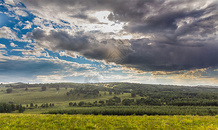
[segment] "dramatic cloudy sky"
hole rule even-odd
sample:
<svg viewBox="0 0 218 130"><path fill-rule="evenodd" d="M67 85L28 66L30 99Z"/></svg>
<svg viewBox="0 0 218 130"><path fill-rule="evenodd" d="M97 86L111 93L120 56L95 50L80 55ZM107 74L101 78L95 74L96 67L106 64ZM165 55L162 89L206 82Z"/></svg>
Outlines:
<svg viewBox="0 0 218 130"><path fill-rule="evenodd" d="M0 0L0 83L19 82L27 82L31 83L48 82L132 82L154 84L200 85L218 85L218 0L114 0Z"/></svg>

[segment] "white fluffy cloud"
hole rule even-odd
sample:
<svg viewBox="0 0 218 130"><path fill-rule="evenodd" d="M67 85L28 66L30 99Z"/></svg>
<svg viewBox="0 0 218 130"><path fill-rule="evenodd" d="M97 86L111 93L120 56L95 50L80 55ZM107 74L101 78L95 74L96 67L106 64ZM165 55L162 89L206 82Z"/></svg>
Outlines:
<svg viewBox="0 0 218 130"><path fill-rule="evenodd" d="M25 11L21 10L15 10L15 14L23 17L27 17L28 15Z"/></svg>
<svg viewBox="0 0 218 130"><path fill-rule="evenodd" d="M5 48L7 47L3 44L0 44L0 48Z"/></svg>
<svg viewBox="0 0 218 130"><path fill-rule="evenodd" d="M0 38L3 38L12 40L22 42L30 42L32 41L28 39L27 40L26 35L22 35L22 37L21 38L17 37L17 33L15 31L8 27L4 26L0 28Z"/></svg>
<svg viewBox="0 0 218 130"><path fill-rule="evenodd" d="M33 24L31 22L27 21L25 23L25 27L24 25L23 29L30 29L31 28Z"/></svg>
<svg viewBox="0 0 218 130"><path fill-rule="evenodd" d="M14 31L9 28L9 27L4 26L0 28L0 38L10 39L13 40L17 40L18 39Z"/></svg>
<svg viewBox="0 0 218 130"><path fill-rule="evenodd" d="M4 1L6 4L15 5L16 4L14 0L4 0Z"/></svg>
<svg viewBox="0 0 218 130"><path fill-rule="evenodd" d="M46 51L45 50L45 49L37 45L33 46L35 47L28 47L28 49L13 49L10 51L14 52L12 51L16 52L20 52L25 56L32 56L41 57L45 57L49 58L50 56L48 52Z"/></svg>
<svg viewBox="0 0 218 130"><path fill-rule="evenodd" d="M13 47L17 47L19 45L13 44L15 43L10 43L10 46Z"/></svg>

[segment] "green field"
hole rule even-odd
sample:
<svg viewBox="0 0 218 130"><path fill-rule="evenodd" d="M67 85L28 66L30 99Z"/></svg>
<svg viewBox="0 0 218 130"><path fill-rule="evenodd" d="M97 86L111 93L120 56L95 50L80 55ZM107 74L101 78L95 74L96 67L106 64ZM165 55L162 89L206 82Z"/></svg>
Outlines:
<svg viewBox="0 0 218 130"><path fill-rule="evenodd" d="M212 116L218 114L218 88L195 87L179 86L157 85L142 84L120 83L110 83L88 84L64 83L57 83L55 84L13 84L5 86L1 84L0 91L0 103L7 103L22 104L23 107L27 107L24 113L29 114L37 114L49 112L52 113L79 114L88 114L105 115L105 113L110 113L107 115L112 115L116 113L115 115L130 115L134 114L139 115L192 115L206 116L204 115ZM106 102L112 99L115 101L114 97L118 97L120 101L113 104L109 104ZM125 99L134 100L132 103L128 101L129 104L124 104L123 102ZM70 102L77 103L78 106L70 107L69 105ZM42 107L43 104L55 104L51 107ZM83 106L78 105L81 102L86 102ZM42 87L47 87L46 91L42 91ZM12 92L8 93L7 89L11 88ZM104 104L99 103L99 101L104 101ZM34 105L33 107L30 107L30 103ZM136 96L131 96L133 92ZM28 90L24 89L28 88Z"/></svg>
<svg viewBox="0 0 218 130"><path fill-rule="evenodd" d="M66 94L70 89L70 88L67 90L63 88L59 88L61 89L58 91L54 88L49 88L45 91L41 91L41 87L36 87L32 88L28 88L30 89L27 91L23 91L25 90L20 88L18 89L13 89L13 92L11 93L7 93L5 92L6 88L0 88L0 90L4 90L2 91L0 91L0 102L13 102L17 104L22 104L39 103L53 102L57 104L64 103L66 101L68 105L69 101L75 101L77 102L82 101L91 102L96 100L105 100L109 98L111 98L115 95L109 95L107 92L107 95L103 95L103 91L99 93L103 96L98 96L91 98L75 97L71 96L67 96ZM121 95L119 95L119 97L124 98L129 98L131 97L129 93L125 93ZM138 97L133 98L136 99L140 97Z"/></svg>
<svg viewBox="0 0 218 130"><path fill-rule="evenodd" d="M41 91L41 87L36 87L32 88L28 88L30 89L28 91L24 91L24 88L13 89L13 92L11 93L7 93L5 92L7 88L1 88L0 95L0 103L5 103L12 102L16 104L21 104L24 106L28 105L31 103L40 105L44 103L54 103L55 107L45 108L25 109L27 110L24 113L38 114L52 110L65 110L72 109L72 107L69 107L69 102L77 102L77 103L81 101L88 102L92 102L102 100L106 100L115 96L114 94L110 95L109 96L108 91L105 96L103 92L101 92L99 93L103 96L98 96L90 98L85 98L81 96L79 97L71 96L67 96L66 93L72 88L68 88L68 90L67 90L64 88L60 88L60 90L58 91L54 88L47 88L47 90L45 91ZM129 93L125 93L121 95L118 96L122 98L122 99L127 98L131 98L130 94ZM138 96L132 99L137 99L140 97Z"/></svg>
<svg viewBox="0 0 218 130"><path fill-rule="evenodd" d="M52 115L30 114L0 114L0 129L8 130L15 129L64 129L62 130L71 129L113 129L121 129L125 130L132 129L143 129L152 130L156 129L167 130L184 130L182 129L191 130L218 130L218 116L161 116L104 116L100 115L96 116L92 115Z"/></svg>

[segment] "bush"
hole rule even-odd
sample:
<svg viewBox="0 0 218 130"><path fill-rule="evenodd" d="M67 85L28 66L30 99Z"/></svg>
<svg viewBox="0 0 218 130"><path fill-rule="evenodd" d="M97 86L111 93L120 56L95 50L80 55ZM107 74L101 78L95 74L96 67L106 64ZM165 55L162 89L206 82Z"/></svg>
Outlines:
<svg viewBox="0 0 218 130"><path fill-rule="evenodd" d="M12 88L9 88L7 89L6 90L7 93L12 93Z"/></svg>
<svg viewBox="0 0 218 130"><path fill-rule="evenodd" d="M82 101L78 103L79 106L83 106L85 103Z"/></svg>
<svg viewBox="0 0 218 130"><path fill-rule="evenodd" d="M28 87L27 88L26 86L25 91L28 91Z"/></svg>
<svg viewBox="0 0 218 130"><path fill-rule="evenodd" d="M43 86L41 87L42 91L46 91L47 87L46 89L46 86Z"/></svg>
<svg viewBox="0 0 218 130"><path fill-rule="evenodd" d="M100 100L99 103L104 104L104 101L102 100Z"/></svg>
<svg viewBox="0 0 218 130"><path fill-rule="evenodd" d="M134 92L132 92L131 95L131 97L136 97L136 93Z"/></svg>

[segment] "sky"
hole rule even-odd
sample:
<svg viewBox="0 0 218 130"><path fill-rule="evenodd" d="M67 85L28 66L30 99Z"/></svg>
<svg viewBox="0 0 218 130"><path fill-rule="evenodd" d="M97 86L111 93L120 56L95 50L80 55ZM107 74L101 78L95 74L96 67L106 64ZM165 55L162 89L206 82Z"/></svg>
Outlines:
<svg viewBox="0 0 218 130"><path fill-rule="evenodd" d="M98 82L123 82L153 84L192 85L218 85L218 0L207 0L203 1L199 0L0 0L0 83L12 83L16 82L33 83L75 82L80 83L89 82L93 83Z"/></svg>

